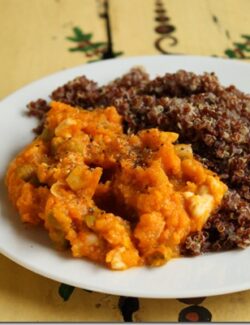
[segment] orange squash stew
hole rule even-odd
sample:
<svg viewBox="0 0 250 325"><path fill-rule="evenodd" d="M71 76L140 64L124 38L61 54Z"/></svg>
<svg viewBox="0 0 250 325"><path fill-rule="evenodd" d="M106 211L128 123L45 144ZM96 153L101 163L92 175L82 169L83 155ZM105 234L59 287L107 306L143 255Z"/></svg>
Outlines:
<svg viewBox="0 0 250 325"><path fill-rule="evenodd" d="M122 128L122 119L114 107L89 111L80 109L58 102L52 102L50 110L47 114L44 131L12 161L7 172L6 181L10 198L18 211L23 222L35 225L43 225L57 248L62 249L70 248L74 257L83 257L104 265L113 270L123 270L131 267L144 265L159 266L171 259L180 255L180 246L189 233L201 230L208 217L218 208L227 189L226 185L219 180L218 176L201 165L193 156L191 146L186 144L175 144L179 134L150 129L144 130L135 135L125 135Z"/></svg>

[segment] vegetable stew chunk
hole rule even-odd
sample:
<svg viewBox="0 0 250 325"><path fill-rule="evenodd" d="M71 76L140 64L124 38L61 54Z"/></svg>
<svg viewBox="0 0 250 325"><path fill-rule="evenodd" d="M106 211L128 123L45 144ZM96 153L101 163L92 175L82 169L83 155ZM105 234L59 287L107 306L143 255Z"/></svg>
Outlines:
<svg viewBox="0 0 250 325"><path fill-rule="evenodd" d="M227 188L217 175L206 168L194 158L190 144L175 144L178 138L178 133L160 131L154 128L127 135L123 132L122 119L114 107L101 108L92 111L82 110L61 102L51 102L51 108L46 115L44 131L12 161L7 172L6 182L11 200L19 212L23 222L43 225L57 248L62 249L70 248L74 257L83 257L102 264L113 270L122 270L135 266L145 265L160 266L172 258L180 256L180 246L191 233L201 230L211 214L217 210L221 203Z"/></svg>

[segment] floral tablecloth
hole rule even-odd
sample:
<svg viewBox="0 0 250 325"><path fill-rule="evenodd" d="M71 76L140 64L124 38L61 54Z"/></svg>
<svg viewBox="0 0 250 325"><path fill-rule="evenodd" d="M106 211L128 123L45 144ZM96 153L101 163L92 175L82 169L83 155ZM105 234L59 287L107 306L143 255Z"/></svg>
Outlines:
<svg viewBox="0 0 250 325"><path fill-rule="evenodd" d="M188 54L214 56L250 61L250 0L99 0L0 0L0 99L26 84L54 72L88 62L123 56L165 54ZM198 321L250 321L250 291L212 297L202 297L194 299L143 299L114 296L92 292L76 288L47 279L25 269L0 254L0 321L93 321L97 322L106 321L110 322L125 321L159 322Z"/></svg>

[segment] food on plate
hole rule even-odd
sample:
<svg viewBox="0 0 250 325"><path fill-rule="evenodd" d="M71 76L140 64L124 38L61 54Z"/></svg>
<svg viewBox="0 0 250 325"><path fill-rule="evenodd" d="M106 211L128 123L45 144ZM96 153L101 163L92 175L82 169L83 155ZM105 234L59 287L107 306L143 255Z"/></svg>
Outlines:
<svg viewBox="0 0 250 325"><path fill-rule="evenodd" d="M42 133L12 161L7 172L6 181L10 198L20 214L22 221L34 225L44 225L57 248L62 249L69 247L74 257L84 257L107 266L114 270L123 270L133 266L147 265L158 266L175 257L180 256L180 246L192 232L200 232L210 216L218 210L227 188L215 173L204 167L193 155L191 144L176 143L179 134L172 132L165 132L155 128L142 130L135 134L126 134L123 129L122 118L114 107L100 108L90 111L71 106L67 104L53 101L47 112Z"/></svg>
<svg viewBox="0 0 250 325"><path fill-rule="evenodd" d="M163 76L151 80L147 72L140 68L134 68L126 74L106 85L102 86L84 76L79 77L53 91L51 95L51 99L87 109L93 109L97 107L115 106L118 112L123 118L123 128L126 133L134 133L140 130L151 128L157 128L164 131L175 132L179 134L177 142L191 144L196 158L210 169L217 173L228 186L228 190L219 209L210 216L201 231L196 231L190 234L182 246L182 255L196 255L204 252L226 250L239 247L243 248L250 245L250 114L250 96L241 92L234 86L225 87L220 84L218 79L214 73L206 73L199 75L181 70L174 73L167 73ZM45 100L40 99L28 105L30 115L35 115L42 121L36 132L41 132L43 128L43 117L50 108ZM167 70L167 66L162 68Z"/></svg>

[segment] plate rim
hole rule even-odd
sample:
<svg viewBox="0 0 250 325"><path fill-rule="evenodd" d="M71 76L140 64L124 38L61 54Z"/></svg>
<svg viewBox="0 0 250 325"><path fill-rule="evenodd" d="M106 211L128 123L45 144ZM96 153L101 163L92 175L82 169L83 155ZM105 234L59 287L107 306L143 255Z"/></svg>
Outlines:
<svg viewBox="0 0 250 325"><path fill-rule="evenodd" d="M82 68L91 65L96 65L103 64L107 62L127 61L135 59L137 60L144 59L169 58L182 58L180 59L186 58L190 59L209 60L216 62L222 62L228 64L236 64L244 66L244 65L249 67L250 62L243 61L239 59L232 59L228 58L198 55L194 55L188 54L187 55L181 54L157 55L150 55L127 56L116 58L107 59L94 62L88 62L78 65L58 70L43 76L40 79L39 77L34 79L20 87L16 89L2 98L0 100L0 105L4 101L17 94L30 86L52 77Z"/></svg>

